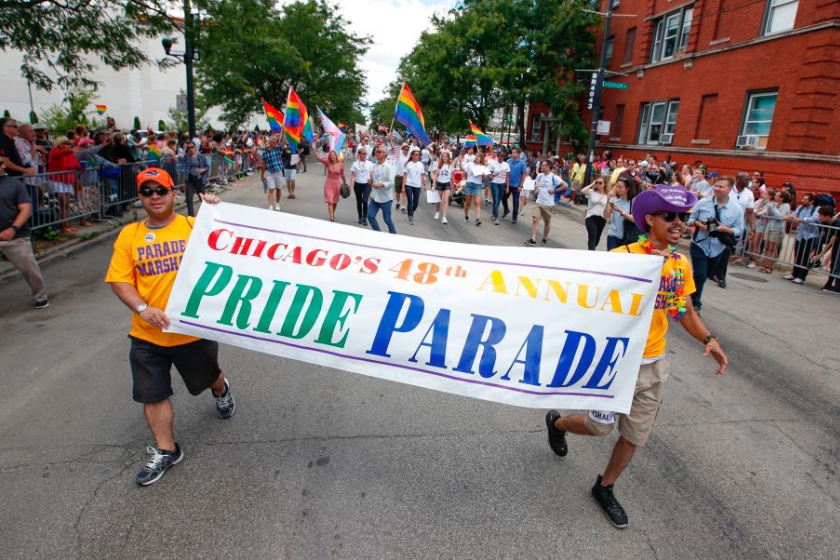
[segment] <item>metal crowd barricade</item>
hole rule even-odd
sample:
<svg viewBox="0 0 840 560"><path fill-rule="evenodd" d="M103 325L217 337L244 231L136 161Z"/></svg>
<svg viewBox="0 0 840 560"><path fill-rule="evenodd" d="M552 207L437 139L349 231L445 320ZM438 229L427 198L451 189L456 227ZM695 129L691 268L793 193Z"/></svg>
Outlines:
<svg viewBox="0 0 840 560"><path fill-rule="evenodd" d="M784 232L786 221L780 218L756 216L756 220L761 219L766 220L766 225L761 233L753 235L752 241L746 242L743 247L738 247L743 259L752 259L760 266L765 263L770 264L772 268L806 269L835 278L840 278L840 238L835 239L832 250L828 251L817 263L812 260L812 255L820 253L831 240L840 234L840 228L831 225L819 223L799 224L791 228L789 233ZM768 231L781 231L781 241L777 243L769 240ZM804 227L809 228L811 235L797 241L797 233Z"/></svg>

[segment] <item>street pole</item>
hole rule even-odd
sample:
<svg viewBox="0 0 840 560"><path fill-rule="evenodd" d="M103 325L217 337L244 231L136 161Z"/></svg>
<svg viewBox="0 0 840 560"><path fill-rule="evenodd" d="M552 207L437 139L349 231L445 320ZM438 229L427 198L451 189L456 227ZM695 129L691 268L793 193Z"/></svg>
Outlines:
<svg viewBox="0 0 840 560"><path fill-rule="evenodd" d="M606 49L610 31L611 21L613 14L612 0L607 0L607 7L605 27L602 43L602 47L600 55L600 61L594 84L590 83L590 87L595 89L589 97L589 103L588 108L592 110L592 119L590 133L588 155L588 162L585 179L585 184L589 185L591 181L592 168L594 161L594 152L597 133L597 126L599 117L602 88L606 69Z"/></svg>
<svg viewBox="0 0 840 560"><path fill-rule="evenodd" d="M184 0L184 26L185 48L184 62L186 66L186 84L187 112L189 135L191 141L197 136L196 132L195 111L195 97L193 72L194 56L192 31L193 27L193 17L191 11L190 0Z"/></svg>

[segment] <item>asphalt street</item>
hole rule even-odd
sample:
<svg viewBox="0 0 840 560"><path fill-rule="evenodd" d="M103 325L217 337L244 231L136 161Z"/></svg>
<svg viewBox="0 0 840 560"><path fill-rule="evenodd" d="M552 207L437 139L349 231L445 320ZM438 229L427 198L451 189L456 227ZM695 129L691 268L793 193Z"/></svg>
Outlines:
<svg viewBox="0 0 840 560"><path fill-rule="evenodd" d="M839 299L820 292L816 277L801 287L739 267L730 267L729 288L707 287L703 317L729 354L732 366L724 377L715 377L713 360L700 356L702 346L672 326L667 348L673 371L653 435L617 484L616 493L631 517L627 531L613 529L588 492L607 460L616 435L600 439L569 436L570 455L558 459L546 444L544 411L511 407L426 390L226 346L220 356L238 403L232 420L218 420L209 394L192 398L176 378L176 435L187 457L158 483L141 489L132 482L152 442L139 405L132 401L127 335L131 314L103 283L111 242L101 242L44 268L52 305L43 311L32 310L26 285L20 280L0 285L0 503L0 556L11 558L840 558L840 427L840 369L837 364ZM443 227L423 203L413 227L397 215L399 235L475 244L523 246L531 220L475 227L455 208ZM315 163L299 179L297 199L283 201L283 210L325 221L322 166ZM587 240L581 215L563 209L553 220L550 248L583 248ZM225 201L257 206L265 205L260 181L253 178L221 194ZM338 222L356 225L353 198L339 203Z"/></svg>

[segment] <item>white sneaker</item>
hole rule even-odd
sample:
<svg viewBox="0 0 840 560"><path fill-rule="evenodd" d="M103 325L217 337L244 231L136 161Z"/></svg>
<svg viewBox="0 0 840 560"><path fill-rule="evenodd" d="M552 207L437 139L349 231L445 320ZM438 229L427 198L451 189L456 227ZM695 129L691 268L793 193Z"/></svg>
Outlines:
<svg viewBox="0 0 840 560"><path fill-rule="evenodd" d="M274 210L278 212L280 211L280 207L279 203L274 205Z"/></svg>
<svg viewBox="0 0 840 560"><path fill-rule="evenodd" d="M434 216L435 221L436 220L439 219L440 215L439 211L438 213L437 211Z"/></svg>
<svg viewBox="0 0 840 560"><path fill-rule="evenodd" d="M445 216L444 218L443 216L442 220L442 224L448 224L448 221Z"/></svg>
<svg viewBox="0 0 840 560"><path fill-rule="evenodd" d="M752 269L756 267L756 263L755 262L751 262L745 266L748 267L746 268Z"/></svg>
<svg viewBox="0 0 840 560"><path fill-rule="evenodd" d="M794 278L795 277L791 274L790 274L783 276L783 279L788 280L793 280Z"/></svg>
<svg viewBox="0 0 840 560"><path fill-rule="evenodd" d="M273 204L269 204L268 207L269 210L273 210L274 209L274 205Z"/></svg>
<svg viewBox="0 0 840 560"><path fill-rule="evenodd" d="M802 284L805 282L800 278L795 278L791 281L795 284Z"/></svg>

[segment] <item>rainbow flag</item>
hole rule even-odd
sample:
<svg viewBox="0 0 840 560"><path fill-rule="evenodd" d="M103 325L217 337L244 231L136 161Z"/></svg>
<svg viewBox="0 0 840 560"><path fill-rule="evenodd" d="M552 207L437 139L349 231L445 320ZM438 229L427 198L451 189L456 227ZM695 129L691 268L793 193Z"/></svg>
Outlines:
<svg viewBox="0 0 840 560"><path fill-rule="evenodd" d="M405 126L417 139L424 146L431 143L425 131L425 124L421 108L414 98L408 85L404 83L397 102L395 110L394 119Z"/></svg>
<svg viewBox="0 0 840 560"><path fill-rule="evenodd" d="M148 152L149 160L160 161L162 156L160 147L155 143L150 143Z"/></svg>
<svg viewBox="0 0 840 560"><path fill-rule="evenodd" d="M478 146L492 146L494 142L491 137L487 135L480 129L470 120L470 129L476 140Z"/></svg>
<svg viewBox="0 0 840 560"><path fill-rule="evenodd" d="M345 140L345 133L337 126L318 108L318 114L324 128L324 134L329 135L330 147L331 151L340 152L341 149Z"/></svg>
<svg viewBox="0 0 840 560"><path fill-rule="evenodd" d="M104 114L107 110L107 105L101 104L95 104L95 107L97 112L100 116Z"/></svg>
<svg viewBox="0 0 840 560"><path fill-rule="evenodd" d="M477 140L476 136L471 134L466 137L463 148L475 148L477 145Z"/></svg>
<svg viewBox="0 0 840 560"><path fill-rule="evenodd" d="M270 131L273 133L279 134L283 132L282 124L284 120L284 116L282 112L263 100L264 109L270 126Z"/></svg>
<svg viewBox="0 0 840 560"><path fill-rule="evenodd" d="M304 137L312 143L314 140L307 110L299 96L295 93L293 89L290 89L287 101L286 111L284 117L283 128L290 145L295 149Z"/></svg>

